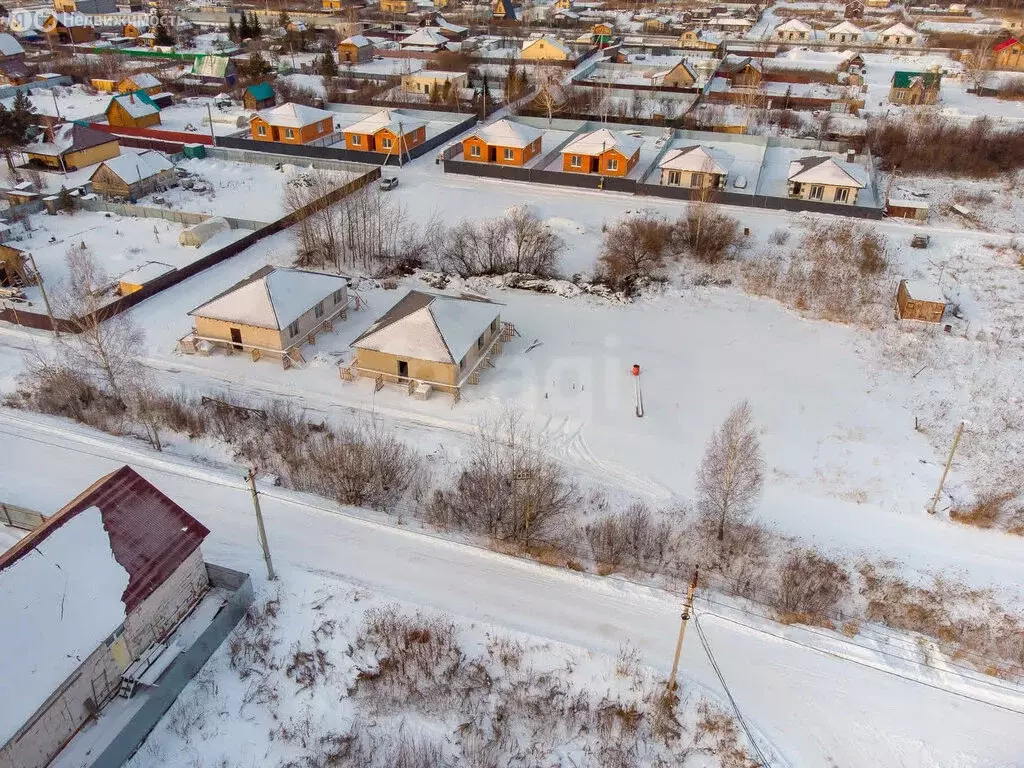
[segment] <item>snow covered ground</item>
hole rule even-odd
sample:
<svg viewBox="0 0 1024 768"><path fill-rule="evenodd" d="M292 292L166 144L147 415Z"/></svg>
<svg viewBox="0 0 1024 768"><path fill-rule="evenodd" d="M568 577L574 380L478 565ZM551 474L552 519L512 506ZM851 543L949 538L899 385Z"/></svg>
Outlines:
<svg viewBox="0 0 1024 768"><path fill-rule="evenodd" d="M206 136L210 135L210 118L212 114L214 134L219 136L232 134L246 129L248 117L252 113L245 110L241 105L219 108L214 103L214 99L210 97L190 97L176 102L171 106L160 111L161 124L154 129L183 132L193 132Z"/></svg>
<svg viewBox="0 0 1024 768"><path fill-rule="evenodd" d="M89 93L80 85L47 89L42 88L34 89L30 94L30 100L40 115L59 116L67 120L77 120L102 114L110 102L111 93ZM9 107L13 101L13 96L3 100L4 105Z"/></svg>
<svg viewBox="0 0 1024 768"><path fill-rule="evenodd" d="M300 605L287 607L292 637L307 636L324 617L312 608L333 592L327 611L340 611L356 589L372 600L393 600L450 614L482 633L488 625L531 636L526 643L564 643L577 649L548 648L548 652L575 654L583 669L605 669L627 642L660 677L668 672L678 621L678 595L519 561L383 523L369 513L340 509L311 498L264 486L262 504L283 594ZM797 627L771 627L732 609L698 602L698 618L733 696L753 731L780 756L773 765L875 765L908 768L994 768L1012 765L1024 747L1024 700L1011 691L961 680L954 671L923 670L880 654L884 643L866 650L852 647L839 635ZM241 468L200 467L169 455L155 455L133 443L2 410L0 424L12 453L0 468L0 495L23 505L52 510L102 474L128 462L212 530L203 550L208 560L250 572L264 596L277 590L265 582ZM266 729L255 731L245 717L222 717L220 698L200 700L200 710L210 727L196 727L196 739L187 747L169 733L175 710L153 736L154 753L169 765L215 766L222 756L266 765ZM721 695L722 690L691 625L681 665L685 683L703 685ZM179 700L186 707L202 685L223 687L225 698L238 696L237 685L224 674L224 648ZM60 483L35 471L42 462L62 467Z"/></svg>
<svg viewBox="0 0 1024 768"><path fill-rule="evenodd" d="M30 217L31 229L15 246L31 252L47 286L54 287L67 277L65 256L69 248L85 243L92 251L112 279L136 267L151 261L178 267L189 263L247 234L248 230L229 230L216 235L198 248L179 246L178 237L185 225L159 219L134 218L89 211L78 211L72 216L63 214L54 216L40 214ZM34 304L33 311L43 311L39 287L27 287L24 292Z"/></svg>

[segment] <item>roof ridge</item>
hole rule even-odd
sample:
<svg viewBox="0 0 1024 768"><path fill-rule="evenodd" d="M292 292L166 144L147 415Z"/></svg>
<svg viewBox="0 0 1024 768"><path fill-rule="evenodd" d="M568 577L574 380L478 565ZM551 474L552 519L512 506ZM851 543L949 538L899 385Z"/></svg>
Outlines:
<svg viewBox="0 0 1024 768"><path fill-rule="evenodd" d="M443 332L441 330L431 309L437 299L442 297L433 294L431 300L423 309L427 311L431 319L431 321L448 354L450 359L453 364L459 362L455 360L454 355Z"/></svg>

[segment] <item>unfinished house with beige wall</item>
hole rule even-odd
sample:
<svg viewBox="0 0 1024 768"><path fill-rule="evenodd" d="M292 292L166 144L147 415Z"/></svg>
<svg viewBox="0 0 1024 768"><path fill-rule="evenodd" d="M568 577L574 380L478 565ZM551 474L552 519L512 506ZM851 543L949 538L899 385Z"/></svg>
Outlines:
<svg viewBox="0 0 1024 768"><path fill-rule="evenodd" d="M501 320L501 305L480 298L447 296L412 290L404 296L351 344L357 354L351 366L341 371L343 379L350 380L362 376L375 379L379 390L387 383L404 385L412 395L426 400L435 389L452 394L458 399L464 384L478 384L481 370L493 366L492 358L501 352L502 344L510 340L515 331L514 326Z"/></svg>
<svg viewBox="0 0 1024 768"><path fill-rule="evenodd" d="M185 353L208 353L215 347L231 352L238 351L250 354L254 361L266 356L281 360L286 368L295 362L303 362L300 347L306 343L315 343L316 334L332 331L335 320L347 318L348 296L348 278L338 275L267 265L188 314L194 318L194 331L178 343Z"/></svg>
<svg viewBox="0 0 1024 768"><path fill-rule="evenodd" d="M787 191L789 197L821 202L855 206L859 192L867 186L868 182L867 172L863 167L853 162L839 160L826 156L809 156L791 162L788 170Z"/></svg>
<svg viewBox="0 0 1024 768"><path fill-rule="evenodd" d="M200 546L210 531L127 465L97 481L0 556L0 608L8 647L0 659L0 768L44 768L83 727L90 723L108 700L119 692L125 696L124 681L145 685L133 676L137 670L165 670L175 654L166 640L209 591L211 582Z"/></svg>

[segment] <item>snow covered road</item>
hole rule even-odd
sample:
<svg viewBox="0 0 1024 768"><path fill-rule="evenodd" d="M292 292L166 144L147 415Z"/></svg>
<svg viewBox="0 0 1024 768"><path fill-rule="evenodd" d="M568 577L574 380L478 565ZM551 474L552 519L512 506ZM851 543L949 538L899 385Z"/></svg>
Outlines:
<svg viewBox="0 0 1024 768"><path fill-rule="evenodd" d="M739 624L732 615L704 613L701 621L732 692L748 721L794 766L947 766L951 768L1018 765L1024 756L1024 699L997 688L954 680L953 673L902 667L886 672L848 660L844 643L792 627L785 630ZM283 580L296 570L354 579L393 597L613 655L627 641L641 650L646 663L667 672L678 620L678 602L671 594L626 583L542 567L374 520L369 513L330 509L324 501L268 487L262 501L275 562ZM0 411L0 432L6 460L0 468L0 499L51 512L102 474L128 462L213 530L204 548L210 561L248 570L260 581L263 573L248 496L238 471L194 465L183 459L153 453L136 442L121 440L40 417ZM715 690L721 690L691 626L683 661L683 673ZM959 686L965 695L954 695L935 686ZM59 482L47 467L61 466ZM922 682L905 678L921 674Z"/></svg>

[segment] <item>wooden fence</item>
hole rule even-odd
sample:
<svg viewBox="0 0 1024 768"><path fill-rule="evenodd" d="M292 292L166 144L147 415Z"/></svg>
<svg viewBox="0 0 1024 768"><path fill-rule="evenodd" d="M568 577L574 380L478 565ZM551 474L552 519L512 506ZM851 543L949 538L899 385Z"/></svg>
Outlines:
<svg viewBox="0 0 1024 768"><path fill-rule="evenodd" d="M92 324L112 318L151 297L188 279L240 253L260 241L290 227L329 205L337 202L380 178L381 167L374 167L365 173L301 208L193 262L165 274L143 285L140 290L115 300L87 316L77 323L63 318L50 319L47 315L9 307L0 311L0 321L43 330L53 330L54 322L60 332L77 333Z"/></svg>

